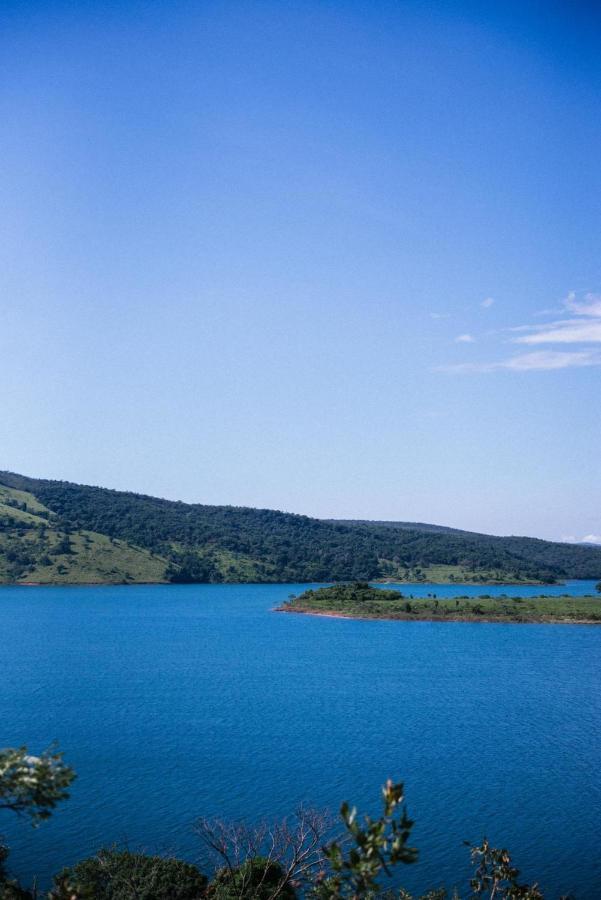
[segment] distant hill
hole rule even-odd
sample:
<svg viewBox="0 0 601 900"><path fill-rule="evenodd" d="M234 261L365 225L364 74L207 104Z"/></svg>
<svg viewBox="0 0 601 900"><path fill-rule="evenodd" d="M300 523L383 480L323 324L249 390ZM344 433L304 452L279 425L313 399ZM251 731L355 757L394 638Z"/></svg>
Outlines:
<svg viewBox="0 0 601 900"><path fill-rule="evenodd" d="M131 493L58 481L35 479L8 472L0 472L0 583L261 582L314 582L360 580L515 582L532 581L548 582L565 578L601 578L601 549L520 537L496 537L425 524L410 523L321 520L272 510L182 503Z"/></svg>
<svg viewBox="0 0 601 900"><path fill-rule="evenodd" d="M435 533L444 533L470 535L476 533L450 527L424 523L380 520L345 520L330 519L324 520L335 524L340 524L352 526L357 525L374 525L389 528L424 532Z"/></svg>

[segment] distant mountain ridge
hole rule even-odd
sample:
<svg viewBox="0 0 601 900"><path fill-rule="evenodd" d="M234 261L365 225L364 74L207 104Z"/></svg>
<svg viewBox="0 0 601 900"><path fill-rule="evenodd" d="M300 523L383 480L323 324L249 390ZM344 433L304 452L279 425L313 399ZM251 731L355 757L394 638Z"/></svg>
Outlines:
<svg viewBox="0 0 601 900"><path fill-rule="evenodd" d="M305 516L264 509L182 503L133 493L54 480L36 479L9 472L0 472L0 581L5 583L274 582L304 583L355 580L516 582L525 581L549 582L566 578L601 578L601 549L520 537L497 537L422 523L319 520Z"/></svg>
<svg viewBox="0 0 601 900"><path fill-rule="evenodd" d="M389 520L371 520L359 519L355 520L341 519L328 519L322 520L336 524L340 524L352 526L359 525L374 525L384 527L406 530L436 533L463 534L463 535L478 534L482 537L486 537L486 535L451 527L418 522L409 522Z"/></svg>
<svg viewBox="0 0 601 900"><path fill-rule="evenodd" d="M390 520L346 519L328 519L324 520L334 524L357 525L376 525L384 527L406 530L421 531L433 533L443 533L470 536L476 536L480 538L499 538L504 537L510 539L516 538L528 540L544 540L521 535L501 536L471 531L454 527L426 523ZM601 541L578 540L566 538L560 541L546 541L553 544L557 543L594 548L601 550Z"/></svg>

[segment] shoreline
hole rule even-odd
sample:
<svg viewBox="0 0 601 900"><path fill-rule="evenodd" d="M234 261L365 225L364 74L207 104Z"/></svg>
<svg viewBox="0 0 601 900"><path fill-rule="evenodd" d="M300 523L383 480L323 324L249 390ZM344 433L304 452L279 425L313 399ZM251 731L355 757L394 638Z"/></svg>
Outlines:
<svg viewBox="0 0 601 900"><path fill-rule="evenodd" d="M334 586L345 583L328 581L320 582L239 581L203 582L175 582L159 580L145 581L66 581L59 580L55 581L0 581L0 587L7 586L11 587L80 586L125 586L148 585L193 584L201 585L206 584L216 585L220 584L243 585L251 584L262 585L287 584L304 585L320 584L326 586ZM534 581L490 581L486 582L474 581L409 581L376 579L367 583L380 586L392 585L405 586L449 586L460 588L512 587L530 587L535 586L556 588L566 585L566 580L556 582L552 584ZM568 579L578 581L595 579Z"/></svg>
<svg viewBox="0 0 601 900"><path fill-rule="evenodd" d="M550 587L555 587L565 585L568 580L588 580L586 579L565 579L551 583L541 581L529 580L510 580L504 581L494 580L483 582L476 580L467 581L426 579L422 581L411 580L409 581L394 579L376 579L367 583L371 584L382 585L419 585L423 584L444 586L471 587L531 586Z"/></svg>
<svg viewBox="0 0 601 900"><path fill-rule="evenodd" d="M324 618L347 619L361 621L385 621L439 623L468 623L524 625L535 624L554 625L601 625L601 620L548 617L521 619L511 619L506 616L491 617L484 614L479 615L451 614L441 616L419 616L400 613L396 615L362 615L338 611L316 610L303 608L281 607L273 607L273 612L307 615Z"/></svg>

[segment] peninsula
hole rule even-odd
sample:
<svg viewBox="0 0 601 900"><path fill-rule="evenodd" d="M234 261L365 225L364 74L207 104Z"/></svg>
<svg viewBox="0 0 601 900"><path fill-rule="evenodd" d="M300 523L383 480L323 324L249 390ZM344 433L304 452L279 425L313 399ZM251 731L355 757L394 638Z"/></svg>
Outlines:
<svg viewBox="0 0 601 900"><path fill-rule="evenodd" d="M530 623L601 624L601 596L553 596L519 597L497 596L439 598L432 594L428 597L411 598L396 590L381 589L362 582L331 585L317 590L309 589L297 597L292 597L276 611L336 617L414 621L461 621Z"/></svg>

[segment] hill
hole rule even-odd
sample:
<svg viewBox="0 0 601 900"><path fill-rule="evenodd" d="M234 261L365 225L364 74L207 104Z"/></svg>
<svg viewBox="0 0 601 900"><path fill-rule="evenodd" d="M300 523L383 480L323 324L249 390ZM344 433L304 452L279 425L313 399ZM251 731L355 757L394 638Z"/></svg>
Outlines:
<svg viewBox="0 0 601 900"><path fill-rule="evenodd" d="M66 482L37 479L0 471L0 581L4 583L34 582L49 583L224 582L313 582L359 580L516 582L525 581L548 582L565 578L601 578L601 550L520 537L496 537L429 526L398 523L343 522L327 521L273 510L191 504Z"/></svg>
<svg viewBox="0 0 601 900"><path fill-rule="evenodd" d="M468 535L475 533L451 527L425 523L381 520L340 520L330 519L325 521L338 524L351 525L375 525L388 528L435 533L460 534Z"/></svg>

